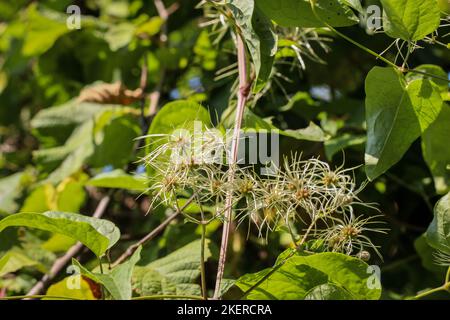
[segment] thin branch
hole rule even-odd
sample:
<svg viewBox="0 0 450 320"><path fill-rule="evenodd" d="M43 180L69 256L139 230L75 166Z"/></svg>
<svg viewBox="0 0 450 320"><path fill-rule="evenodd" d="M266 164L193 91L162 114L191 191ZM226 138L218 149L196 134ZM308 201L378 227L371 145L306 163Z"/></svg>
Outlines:
<svg viewBox="0 0 450 320"><path fill-rule="evenodd" d="M144 54L143 58L143 62L141 68L140 86L139 88L141 92L140 106L141 120L141 130L143 135L145 135L147 130L148 125L145 116L145 109L144 111L146 99L145 90L147 86L148 80L148 59L146 54Z"/></svg>
<svg viewBox="0 0 450 320"><path fill-rule="evenodd" d="M439 287L425 291L411 298L411 299L415 300L420 299L434 293L442 291L445 291L450 293L450 267L448 267L447 272L445 277L445 281L443 285Z"/></svg>
<svg viewBox="0 0 450 320"><path fill-rule="evenodd" d="M49 272L42 277L33 287L27 294L27 296L35 296L40 294L48 285L71 260L71 259L81 251L83 247L82 243L78 242L67 251L65 255L57 259L52 266ZM108 195L102 198L98 204L96 209L93 215L94 218L100 218L104 213L110 201L110 196Z"/></svg>
<svg viewBox="0 0 450 320"><path fill-rule="evenodd" d="M251 84L247 71L247 65L246 48L241 35L238 33L236 34L237 42L238 67L239 73L239 87L237 99L237 106L235 118L235 124L232 141L231 152L229 162L230 167L228 178L229 182L233 182L236 168L239 140L242 121L245 106L249 96ZM223 226L219 260L214 295L214 299L218 299L220 295L220 289L224 271L225 264L232 216L232 208L233 196L232 192L228 192L226 199L226 205L225 220Z"/></svg>
<svg viewBox="0 0 450 320"><path fill-rule="evenodd" d="M443 291L447 291L447 287L445 285L432 289L428 290L417 295L411 298L413 300L421 299L422 298L437 292Z"/></svg>
<svg viewBox="0 0 450 320"><path fill-rule="evenodd" d="M179 7L179 4L176 2L167 9L164 4L161 0L154 0L154 4L163 23L161 27L160 39L161 43L161 47L165 47L167 45L168 35L168 28L167 21L170 15L174 13ZM163 65L160 71L160 75L158 83L155 88L155 89L150 95L149 116L151 117L155 115L156 113L161 95L162 88L165 78L166 73L166 69Z"/></svg>
<svg viewBox="0 0 450 320"><path fill-rule="evenodd" d="M144 59L143 63L141 67L140 85L139 87L142 92L142 96L145 98L144 94L146 86L147 86L148 78L148 64L147 57L148 56L144 55Z"/></svg>
<svg viewBox="0 0 450 320"><path fill-rule="evenodd" d="M179 5L177 2L173 3L170 7L166 8L162 0L154 0L154 4L157 10L158 14L163 21L163 25L161 26L161 30L160 39L162 42L166 42L168 38L168 28L167 23L166 23L170 15L174 13L179 7Z"/></svg>
<svg viewBox="0 0 450 320"><path fill-rule="evenodd" d="M165 78L166 71L165 67L162 67L160 71L160 75L158 83L155 88L153 92L150 94L149 115L151 117L153 117L157 112L158 107L161 94L162 88Z"/></svg>
<svg viewBox="0 0 450 320"><path fill-rule="evenodd" d="M127 248L127 250L110 266L113 268L123 262L129 257L137 250L139 246L144 245L148 242L154 238L161 232L184 210L185 210L194 199L195 195L192 195L186 202L179 210L177 210L167 218L161 224L140 240L134 244Z"/></svg>

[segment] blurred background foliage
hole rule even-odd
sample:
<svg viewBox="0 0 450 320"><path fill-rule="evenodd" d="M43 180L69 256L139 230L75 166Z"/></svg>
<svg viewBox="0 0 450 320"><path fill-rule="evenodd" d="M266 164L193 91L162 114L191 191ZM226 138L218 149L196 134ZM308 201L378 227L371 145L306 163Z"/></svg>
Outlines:
<svg viewBox="0 0 450 320"><path fill-rule="evenodd" d="M220 119L233 97L236 77L233 67L236 61L233 39L226 33L221 41L207 28L202 28L203 13L194 0L164 1L165 7L174 9L167 22L160 17L152 1L134 0L42 0L2 0L0 4L0 216L27 211L40 212L51 210L78 212L91 215L102 195L111 194L113 198L105 217L115 222L122 230L122 250L131 241L138 239L165 217L165 208L159 208L146 217L148 198L139 196L141 190L139 176L146 172L137 162L144 151L137 137L146 134L151 113L148 107L150 99L125 105L78 102L77 97L84 88L101 83L119 83L132 90L139 88L143 65L148 73L144 92L159 95L158 108L171 100L185 99L195 101L208 108L214 121ZM365 125L364 104L364 80L369 70L380 62L324 30L318 30L320 36L327 38L327 50L311 40L314 51L320 59L302 58L305 68L290 47L291 35L281 36L272 80L264 90L265 94L252 99L252 111L260 118L268 119L279 128L295 130L307 127L311 121L319 127L327 140L316 142L298 140L284 136L281 140L281 152L302 151L305 157L318 156L338 166L345 159L346 168L364 164ZM391 232L373 241L381 246L384 262L374 256L370 263L380 265L385 298L403 298L425 288L440 285L445 270L431 264L430 250L421 236L432 219L432 208L439 196L435 188L432 175L422 156L420 141L416 141L398 164L368 185L361 197L366 201L378 202ZM58 256L74 244L71 239L42 232L9 229L0 234L0 255L13 250L22 257L17 269L0 279L0 291L17 294L26 292L52 264ZM289 236L282 231L272 234L266 244L253 233L246 241L247 228L237 229L233 236L227 277L232 278L270 266L281 251L290 245ZM143 250L143 261L151 261L185 245L199 237L200 231L195 225L179 223L168 226L163 235ZM435 64L450 72L450 50L439 46L425 46L412 56L410 65ZM368 34L361 25L345 28L346 34L377 52L385 50L393 40L382 34ZM71 4L79 5L82 15L80 30L70 30L66 25L66 8ZM220 237L219 223L208 226L208 236L217 247ZM109 177L108 184L119 189L98 188L101 175ZM356 172L359 182L366 178L361 167ZM207 266L212 277L216 263L213 259ZM88 263L93 257L84 252L82 260ZM449 3L444 0L439 3L449 13ZM387 58L394 60L396 51L389 51ZM217 258L217 248L213 248L213 258ZM363 1L366 6L377 1Z"/></svg>

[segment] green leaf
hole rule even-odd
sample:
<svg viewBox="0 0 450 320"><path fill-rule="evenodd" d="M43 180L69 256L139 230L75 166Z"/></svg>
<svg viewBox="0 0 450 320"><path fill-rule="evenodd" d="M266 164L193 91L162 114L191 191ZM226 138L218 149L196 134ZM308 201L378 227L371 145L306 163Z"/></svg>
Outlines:
<svg viewBox="0 0 450 320"><path fill-rule="evenodd" d="M309 93L300 91L296 93L292 96L286 104L279 109L281 112L291 111L300 117L304 118L306 120L310 121L316 118L319 113L324 110L320 107L320 103L314 100Z"/></svg>
<svg viewBox="0 0 450 320"><path fill-rule="evenodd" d="M438 117L422 135L422 150L423 156L433 176L436 191L440 194L445 194L450 189L450 171L448 167L450 163L450 149L448 146L449 133L450 115L450 106L445 103Z"/></svg>
<svg viewBox="0 0 450 320"><path fill-rule="evenodd" d="M54 191L53 185L42 185L33 190L27 197L24 202L19 212L37 212L39 213L51 210L49 203L49 190Z"/></svg>
<svg viewBox="0 0 450 320"><path fill-rule="evenodd" d="M147 179L143 177L130 175L121 170L122 169L117 169L111 172L103 173L99 174L94 177L85 183L88 185L104 188L114 188L131 190L136 191L145 191L147 188Z"/></svg>
<svg viewBox="0 0 450 320"><path fill-rule="evenodd" d="M62 106L45 109L37 114L33 119L31 123L37 136L41 142L42 148L33 152L33 157L41 170L45 172L51 172L46 181L55 184L79 170L83 164L94 152L93 139L93 131L95 115L100 112L99 105L93 104L83 104L79 105L74 102L70 102ZM51 148L44 148L49 145Z"/></svg>
<svg viewBox="0 0 450 320"><path fill-rule="evenodd" d="M396 38L400 38L407 41L415 41L423 39L427 35L432 33L439 27L440 21L440 10L436 0L381 0L384 10L384 15L383 24L385 32L391 37Z"/></svg>
<svg viewBox="0 0 450 320"><path fill-rule="evenodd" d="M152 17L147 21L143 23L138 26L135 32L135 34L139 36L140 35L153 36L159 33L160 30L162 25L164 24L164 20L158 16L154 17Z"/></svg>
<svg viewBox="0 0 450 320"><path fill-rule="evenodd" d="M131 160L132 151L135 143L134 139L140 134L140 128L137 119L132 116L129 109L112 105L103 105L71 102L61 106L42 111L33 119L32 124L42 141L54 139L56 144L65 139L58 136L60 131L73 129L64 145L51 148L41 149L33 153L34 158L43 171L52 171L44 182L57 183L80 170L83 165L87 163L94 167L102 167L108 165L121 168ZM116 148L118 144L122 148Z"/></svg>
<svg viewBox="0 0 450 320"><path fill-rule="evenodd" d="M220 297L224 298L224 296L227 292L230 289L235 285L236 281L235 279L231 279L223 278L221 284L219 296Z"/></svg>
<svg viewBox="0 0 450 320"><path fill-rule="evenodd" d="M185 294L192 294L196 295L200 294L200 288L197 282L200 275L200 261L201 257L200 252L201 241L197 240L173 252L167 256L152 262L144 266L137 266L133 275L133 287L140 296L151 295L174 294L178 295ZM211 254L209 247L209 241L207 241L205 247L205 260L209 258Z"/></svg>
<svg viewBox="0 0 450 320"><path fill-rule="evenodd" d="M80 268L81 274L100 284L102 284L115 300L130 300L132 296L132 292L131 279L136 263L140 260L142 247L140 245L137 250L133 254L127 261L117 266L109 273L96 273L89 271L85 268L76 260L72 260L73 264Z"/></svg>
<svg viewBox="0 0 450 320"><path fill-rule="evenodd" d="M406 74L406 78L407 82L411 82L417 79L426 79L438 85L442 93L447 93L449 86L447 79L448 78L447 74L440 66L429 64L425 64L412 69L418 72L411 71ZM432 76L432 75L440 77L441 79Z"/></svg>
<svg viewBox="0 0 450 320"><path fill-rule="evenodd" d="M359 0L343 0L343 4L344 3L356 10L360 13L363 13L364 10L361 4L361 1Z"/></svg>
<svg viewBox="0 0 450 320"><path fill-rule="evenodd" d="M16 201L21 196L23 189L23 183L26 178L27 174L23 172L19 172L11 175L7 177L0 179L0 212L12 213L17 210L19 206Z"/></svg>
<svg viewBox="0 0 450 320"><path fill-rule="evenodd" d="M125 23L113 24L111 25L108 30L105 34L105 39L108 43L112 51L117 51L117 50L126 46L131 42L136 31L134 24L123 22Z"/></svg>
<svg viewBox="0 0 450 320"><path fill-rule="evenodd" d="M42 248L48 251L56 253L62 253L68 251L72 246L76 244L76 240L70 237L60 234L54 234L46 241L41 245Z"/></svg>
<svg viewBox="0 0 450 320"><path fill-rule="evenodd" d="M198 37L194 46L193 50L196 56L196 60L202 65L203 69L210 71L215 70L216 66L216 60L219 53L218 48L212 44L208 30L203 30Z"/></svg>
<svg viewBox="0 0 450 320"><path fill-rule="evenodd" d="M270 0L257 0L257 5L263 12L265 14L279 25L287 27L323 27L324 23L318 20L315 16L311 7L310 0L280 0L276 1ZM331 1L325 0L316 0L316 11L321 20L335 27L339 27L350 26L358 23L358 19L347 5L350 4L348 0L344 1L338 0Z"/></svg>
<svg viewBox="0 0 450 320"><path fill-rule="evenodd" d="M243 131L245 132L249 131L254 132L266 132L274 130L278 130L271 122L256 115L253 111L246 107L243 114L242 124L241 126ZM222 119L221 123L225 128L230 129L234 128L234 123L236 108L229 107L224 111L222 115Z"/></svg>
<svg viewBox="0 0 450 320"><path fill-rule="evenodd" d="M21 251L12 249L5 254L0 258L0 277L5 275L19 270L25 267L29 267L38 265L40 263L25 255Z"/></svg>
<svg viewBox="0 0 450 320"><path fill-rule="evenodd" d="M326 274L312 267L302 264L297 264L295 259L289 259L280 269L275 272L256 288L248 294L245 298L251 300L295 300L304 299L309 290L320 284L326 283L328 278ZM238 287L244 292L249 289L272 270L266 269L259 272L251 274L247 274L239 278L235 284Z"/></svg>
<svg viewBox="0 0 450 320"><path fill-rule="evenodd" d="M421 260L423 267L428 270L439 275L439 279L444 276L447 269L445 266L441 266L436 263L436 258L438 251L429 245L426 239L426 235L424 234L418 238L414 241L414 245L415 249Z"/></svg>
<svg viewBox="0 0 450 320"><path fill-rule="evenodd" d="M426 79L417 79L407 85L403 75L390 68L375 67L369 73L366 79L366 106L367 138L365 159L366 165L366 174L371 181L385 172L393 165L398 162L410 146L428 127L437 118L443 103L438 86Z"/></svg>
<svg viewBox="0 0 450 320"><path fill-rule="evenodd" d="M308 127L302 129L292 130L289 129L285 130L279 130L280 134L300 140L314 141L318 142L322 142L328 140L329 136L317 125L313 122L310 122L308 126Z"/></svg>
<svg viewBox="0 0 450 320"><path fill-rule="evenodd" d="M52 47L56 40L61 36L71 31L67 26L62 16L55 12L50 10L41 10L41 12L37 11L37 6L33 4L29 6L26 15L26 22L27 27L22 50L23 55L28 56L34 56L42 54Z"/></svg>
<svg viewBox="0 0 450 320"><path fill-rule="evenodd" d="M264 86L271 74L273 61L277 50L277 36L273 28L272 22L256 7L254 1L242 0L229 0L228 3L237 23L241 30L245 42L248 48L255 67L256 77L256 82L254 88L254 92L260 91Z"/></svg>
<svg viewBox="0 0 450 320"><path fill-rule="evenodd" d="M178 100L166 104L158 112L152 121L148 131L148 135L157 134L171 134L174 130L182 128L186 130L193 130L195 121L201 122L203 126L209 126L211 123L211 119L208 110L207 110L196 102L185 100ZM151 148L155 148L159 145L157 141L153 141L153 137L147 137L146 142L147 148L146 153L150 152Z"/></svg>
<svg viewBox="0 0 450 320"><path fill-rule="evenodd" d="M308 127L302 129L292 130L281 130L276 127L268 120L262 118L253 113L254 112L247 108L244 111L242 123L242 132L250 132L265 133L269 132L289 137L300 140L315 141L321 142L327 140L328 137L319 126L312 122L309 123ZM226 128L234 128L234 118L235 108L227 108L222 116L222 125Z"/></svg>
<svg viewBox="0 0 450 320"><path fill-rule="evenodd" d="M73 213L59 212L54 212L51 211L43 213L17 213L0 220L0 232L8 227L15 226L21 226L35 228L65 235L75 239L81 242L94 252L98 256L102 255L117 242L120 236L120 232L112 222L104 220Z"/></svg>
<svg viewBox="0 0 450 320"><path fill-rule="evenodd" d="M406 88L410 101L414 109L420 128L421 132L424 132L436 119L441 111L443 105L443 101L441 96L439 87L431 81L425 79L421 80L415 80L409 83Z"/></svg>
<svg viewBox="0 0 450 320"><path fill-rule="evenodd" d="M366 136L355 135L347 133L331 139L327 141L326 140L324 144L325 150L325 154L330 161L336 153L347 148L354 146L358 146L364 144L366 141Z"/></svg>
<svg viewBox="0 0 450 320"><path fill-rule="evenodd" d="M209 126L211 123L209 112L203 107L196 102L185 100L177 100L169 103L159 110L157 114L153 120L149 129L149 134L170 134L176 129L181 128L185 128L189 129L192 125L194 121L201 121L204 125Z"/></svg>
<svg viewBox="0 0 450 320"><path fill-rule="evenodd" d="M45 294L49 296L54 296L74 299L85 300L96 300L93 294L89 284L86 280L81 277L80 280L80 288L73 288L69 289L70 287L68 283L71 279L71 277L67 277L62 280L50 286ZM48 298L44 298L41 300L48 300ZM55 297L50 299L55 300Z"/></svg>
<svg viewBox="0 0 450 320"><path fill-rule="evenodd" d="M74 178L66 178L58 185L57 189L56 202L57 210L67 212L75 212L79 211L85 202L86 198L86 193L84 190L83 181L72 179Z"/></svg>
<svg viewBox="0 0 450 320"><path fill-rule="evenodd" d="M334 284L326 283L327 284L322 284L311 289L306 295L305 300L351 300L354 298L346 290Z"/></svg>
<svg viewBox="0 0 450 320"><path fill-rule="evenodd" d="M375 299L379 299L381 295L381 286L378 278L373 279L376 285L370 286L367 284L375 277L368 269L369 267L366 263L359 259L342 254L326 252L312 255L311 256L295 257L299 263L304 263L328 275L328 281L343 288L356 299L366 299L370 300Z"/></svg>
<svg viewBox="0 0 450 320"><path fill-rule="evenodd" d="M124 167L128 162L132 160L133 149L135 144L135 140L141 133L141 129L138 123L137 118L127 113L127 109L118 107L104 109L102 113L97 116L93 133L94 133L95 150L93 155L89 160L90 164L95 167L102 167L107 165L111 165L115 167Z"/></svg>
<svg viewBox="0 0 450 320"><path fill-rule="evenodd" d="M47 178L42 183L51 183L56 184L73 174L79 171L87 160L94 152L94 146L92 142L93 121L88 121L75 130L73 134L65 146L64 153L69 151L59 166L49 174ZM40 152L36 153L41 157L48 157L50 153ZM72 151L72 141L76 141L76 145ZM48 159L44 161L49 161Z"/></svg>
<svg viewBox="0 0 450 320"><path fill-rule="evenodd" d="M25 200L23 205L20 210L20 212L34 212L41 213L47 211L53 211L76 212L81 208L85 201L86 195L83 185L84 176L80 175L81 179L76 179L71 177L63 180L56 188L50 183L40 185L31 192Z"/></svg>
<svg viewBox="0 0 450 320"><path fill-rule="evenodd" d="M301 256L297 255L290 258L280 268L274 272L257 287L247 295L247 299L305 299L309 292L318 286L326 284L331 284L339 287L346 291L353 299L379 299L382 290L376 286L370 289L368 283L371 275L368 271L368 265L362 261L356 258L337 253L326 252L315 254L308 256ZM266 269L255 274L248 274L238 279L236 285L244 292L250 288L271 271L271 269Z"/></svg>
<svg viewBox="0 0 450 320"><path fill-rule="evenodd" d="M94 103L79 103L75 100L72 100L62 105L44 109L37 113L31 122L31 126L41 134L43 134L53 128L55 132L60 130L66 126L72 126L81 124L89 120L93 120L97 114L101 112L107 106Z"/></svg>
<svg viewBox="0 0 450 320"><path fill-rule="evenodd" d="M422 135L422 150L423 156L433 176L435 188L438 194L445 194L450 189L450 171L446 168L450 161L450 150L447 146L448 126L450 122L450 108L448 104L444 104L437 118ZM426 79L434 83L440 88L441 94L444 98L448 93L448 82L429 75L434 75L444 79L448 78L446 72L439 66L427 64L429 65L422 65L414 69L423 73L410 72L405 76L408 82L419 79Z"/></svg>
<svg viewBox="0 0 450 320"><path fill-rule="evenodd" d="M450 191L436 203L434 210L434 217L426 232L426 239L429 245L437 250L450 255Z"/></svg>
<svg viewBox="0 0 450 320"><path fill-rule="evenodd" d="M45 165L57 162L62 162L69 154L74 152L81 147L85 147L87 143L91 142L92 136L93 122L89 120L83 124L75 128L67 140L64 145L51 148L44 148L37 150L33 152L33 157L35 161L41 165Z"/></svg>

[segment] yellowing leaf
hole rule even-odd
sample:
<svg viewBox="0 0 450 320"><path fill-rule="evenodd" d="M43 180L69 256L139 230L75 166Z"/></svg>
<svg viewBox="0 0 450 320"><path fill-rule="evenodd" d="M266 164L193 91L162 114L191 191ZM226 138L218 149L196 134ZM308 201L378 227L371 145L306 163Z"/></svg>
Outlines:
<svg viewBox="0 0 450 320"><path fill-rule="evenodd" d="M95 273L90 271L85 268L77 261L73 259L73 264L79 268L80 268L81 274L98 283L103 285L115 300L130 300L132 296L132 291L131 278L136 264L140 259L140 254L142 249L141 245L127 261L117 266L108 273Z"/></svg>
<svg viewBox="0 0 450 320"><path fill-rule="evenodd" d="M89 283L80 275L73 275L65 278L49 287L46 293L49 296L70 298L74 299L87 300L96 300L91 290ZM41 300L59 300L56 298L44 298ZM79 288L76 287L79 285ZM78 279L75 277L79 277Z"/></svg>

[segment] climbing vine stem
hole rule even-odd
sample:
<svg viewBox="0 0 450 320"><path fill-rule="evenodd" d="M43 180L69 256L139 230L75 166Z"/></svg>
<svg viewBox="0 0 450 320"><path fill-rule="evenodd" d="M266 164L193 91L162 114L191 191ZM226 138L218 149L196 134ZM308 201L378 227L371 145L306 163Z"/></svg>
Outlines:
<svg viewBox="0 0 450 320"><path fill-rule="evenodd" d="M445 282L442 286L428 290L419 294L412 298L414 299L414 300L422 298L437 292L444 291L450 291L450 265L446 273Z"/></svg>
<svg viewBox="0 0 450 320"><path fill-rule="evenodd" d="M228 160L229 164L228 180L230 184L233 182L236 168L237 156L238 147L241 127L245 106L249 96L251 84L248 74L247 58L245 45L240 32L236 32L236 39L238 66L239 78L239 87L237 95L237 103L232 141L230 156ZM226 211L225 212L220 251L218 267L214 295L214 299L218 299L220 295L220 289L223 276L226 259L227 249L232 217L233 194L230 190L227 194L225 202Z"/></svg>

